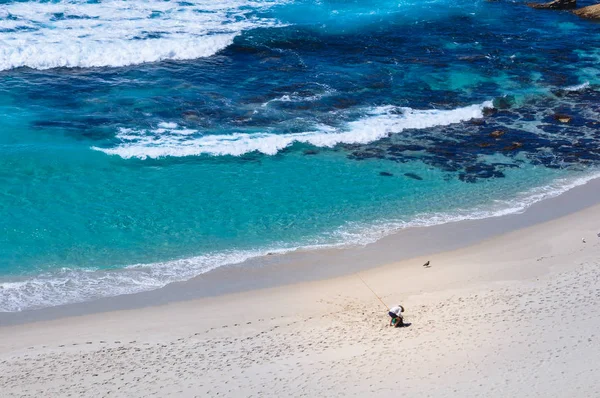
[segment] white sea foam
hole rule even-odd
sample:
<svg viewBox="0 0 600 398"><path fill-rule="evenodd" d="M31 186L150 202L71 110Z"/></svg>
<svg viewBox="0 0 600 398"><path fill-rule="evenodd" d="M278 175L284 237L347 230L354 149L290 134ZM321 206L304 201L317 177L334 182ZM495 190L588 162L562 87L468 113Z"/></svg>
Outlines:
<svg viewBox="0 0 600 398"><path fill-rule="evenodd" d="M565 91L575 92L580 91L587 89L590 85L590 82L587 81L583 83L578 85L570 86L564 88Z"/></svg>
<svg viewBox="0 0 600 398"><path fill-rule="evenodd" d="M183 281L225 265L242 263L246 260L271 253L284 253L301 249L312 250L321 248L363 245L375 242L385 236L406 228L431 226L466 220L472 220L503 216L522 212L535 203L560 195L571 189L600 177L600 173L594 172L578 178L571 179L565 178L559 179L548 185L531 189L516 196L509 200L500 200L479 208L442 213L417 215L409 220L385 221L356 225L348 225L306 246L218 253L178 260L147 264L136 264L122 269L105 271L97 270L65 269L24 280L0 281L0 312L14 312L88 301L104 297L109 297L158 289L174 282Z"/></svg>
<svg viewBox="0 0 600 398"><path fill-rule="evenodd" d="M393 221L388 220L372 223L368 226L362 225L346 226L335 232L336 236L346 244L365 245L375 242L383 237L403 229L417 227L427 227L468 220L478 220L522 213L536 203L559 196L574 188L586 184L592 180L600 178L600 172L594 171L579 177L560 178L547 185L539 186L520 193L510 199L494 201L478 207L467 209L459 209L447 212L418 214L409 220Z"/></svg>
<svg viewBox="0 0 600 398"><path fill-rule="evenodd" d="M269 155L274 155L279 151L295 143L305 143L321 147L332 147L341 143L367 143L375 141L394 133L399 133L408 129L420 129L448 125L482 117L484 108L493 106L490 101L480 104L449 110L419 110L389 106L378 107L370 110L364 118L351 122L343 129L337 129L325 125L316 126L315 131L289 134L259 133L250 134L244 133L237 133L225 135L204 135L201 131L192 132L179 128L168 129L162 128L152 130L120 129L117 136L120 142L117 146L110 148L93 147L93 149L124 158L158 158L170 156L179 157L206 154L215 156L228 155L238 156L251 152L259 152Z"/></svg>
<svg viewBox="0 0 600 398"><path fill-rule="evenodd" d="M177 123L169 122L160 122L158 125L159 128L166 129L175 129L179 126L178 125Z"/></svg>
<svg viewBox="0 0 600 398"><path fill-rule="evenodd" d="M261 106L266 108L269 104L279 102L309 102L316 101L324 97L335 93L337 91L324 84L316 84L326 90L321 93L317 93L313 95L308 96L300 95L299 93L295 92L289 95L287 94L280 96L282 97L275 98L263 103Z"/></svg>
<svg viewBox="0 0 600 398"><path fill-rule="evenodd" d="M189 0L184 3L155 0L105 0L98 2L89 2L82 0L65 0L57 2L14 2L3 6L0 11L0 71L25 66L37 69L45 69L59 67L82 67L123 66L165 60L182 60L210 56L231 44L235 36L246 30L258 27L278 26L278 21L254 17L249 10L261 10L273 5L276 1L222 0Z"/></svg>
<svg viewBox="0 0 600 398"><path fill-rule="evenodd" d="M227 253L218 253L178 260L147 264L135 264L119 270L65 269L56 272L44 274L25 280L18 280L7 282L0 282L0 312L16 312L26 310L87 301L100 298L135 293L157 289L173 282L186 280L224 265L240 263L250 258L267 254L261 251L239 251Z"/></svg>

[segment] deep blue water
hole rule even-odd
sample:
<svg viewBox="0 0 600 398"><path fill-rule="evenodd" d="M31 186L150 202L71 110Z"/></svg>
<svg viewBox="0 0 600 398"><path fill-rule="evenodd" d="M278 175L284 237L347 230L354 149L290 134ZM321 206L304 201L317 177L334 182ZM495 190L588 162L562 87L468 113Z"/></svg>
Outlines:
<svg viewBox="0 0 600 398"><path fill-rule="evenodd" d="M399 228L509 213L556 194L595 175L599 163L600 107L600 25L564 12L531 10L520 1L291 1L199 0L182 2L127 0L5 1L0 4L0 311L17 311L151 289L268 252L342 244L365 244Z"/></svg>

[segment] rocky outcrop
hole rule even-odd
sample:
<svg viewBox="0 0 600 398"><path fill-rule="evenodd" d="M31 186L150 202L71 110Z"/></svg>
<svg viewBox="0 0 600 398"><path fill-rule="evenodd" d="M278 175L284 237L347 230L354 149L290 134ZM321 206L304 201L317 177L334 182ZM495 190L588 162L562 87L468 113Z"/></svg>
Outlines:
<svg viewBox="0 0 600 398"><path fill-rule="evenodd" d="M568 115L560 114L554 114L553 116L554 120L558 121L561 123L570 123L572 119L572 117Z"/></svg>
<svg viewBox="0 0 600 398"><path fill-rule="evenodd" d="M600 20L600 4L596 4L596 5L589 6L581 8L577 10L573 11L573 13L583 18L598 20Z"/></svg>
<svg viewBox="0 0 600 398"><path fill-rule="evenodd" d="M576 8L576 0L556 0L546 3L528 3L527 6L538 9L564 10L571 10Z"/></svg>

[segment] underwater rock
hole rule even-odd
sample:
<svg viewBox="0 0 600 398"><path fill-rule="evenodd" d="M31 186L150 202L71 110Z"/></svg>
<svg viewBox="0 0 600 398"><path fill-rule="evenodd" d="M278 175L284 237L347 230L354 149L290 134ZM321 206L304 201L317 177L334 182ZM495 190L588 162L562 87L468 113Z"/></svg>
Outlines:
<svg viewBox="0 0 600 398"><path fill-rule="evenodd" d="M573 11L574 14L583 18L596 20L600 20L600 4L595 4L597 5L593 5L581 8L577 10Z"/></svg>
<svg viewBox="0 0 600 398"><path fill-rule="evenodd" d="M459 56L458 59L462 61L472 62L483 61L487 61L488 59L488 57L486 55L482 54L477 54L475 55Z"/></svg>
<svg viewBox="0 0 600 398"><path fill-rule="evenodd" d="M536 126L545 132L547 133L554 134L561 134L564 129L564 127L560 125L556 124L551 124L543 123L545 124L538 125Z"/></svg>
<svg viewBox="0 0 600 398"><path fill-rule="evenodd" d="M502 168L500 169L509 168L519 168L519 165L512 163L494 163L490 165L494 167L495 168Z"/></svg>
<svg viewBox="0 0 600 398"><path fill-rule="evenodd" d="M511 145L504 148L502 150L509 151L515 150L522 147L523 145L522 143L518 142L513 142Z"/></svg>
<svg viewBox="0 0 600 398"><path fill-rule="evenodd" d="M482 111L483 116L486 117L494 115L499 111L497 109L492 107L493 108L485 107Z"/></svg>
<svg viewBox="0 0 600 398"><path fill-rule="evenodd" d="M388 158L387 156L387 160L393 161L397 163L406 163L411 160L414 160L414 158L408 157L393 156L389 156Z"/></svg>
<svg viewBox="0 0 600 398"><path fill-rule="evenodd" d="M512 108L511 107L515 104L515 100L514 96L508 95L506 96L498 97L494 98L493 103L494 108L499 110Z"/></svg>
<svg viewBox="0 0 600 398"><path fill-rule="evenodd" d="M379 156L371 153L363 152L355 152L348 156L349 159L356 160L363 160L370 159L378 157Z"/></svg>
<svg viewBox="0 0 600 398"><path fill-rule="evenodd" d="M524 162L551 168L565 168L600 164L600 151L597 146L597 141L600 137L600 120L594 120L596 114L600 114L600 94L586 85L576 86L565 86L564 92L569 96L568 102L553 96L516 103L512 97L498 97L495 102L498 107L507 109L488 108L484 111L489 115L467 123L411 131L410 136L399 134L367 144L339 144L340 150L348 150L348 158L354 160L377 159L398 163L418 161L468 183L479 182L486 179L503 178L505 170L518 167ZM481 162L481 155L495 155L502 154L512 160L506 164L487 164ZM525 121L547 134L536 134L521 128L520 124ZM407 178L418 180L428 179L412 173L394 173L394 177Z"/></svg>
<svg viewBox="0 0 600 398"><path fill-rule="evenodd" d="M477 179L476 176L464 173L460 173L458 177L461 181L469 183L476 183Z"/></svg>
<svg viewBox="0 0 600 398"><path fill-rule="evenodd" d="M572 119L572 117L568 115L562 114L554 114L553 117L556 121L558 121L562 123L570 123Z"/></svg>
<svg viewBox="0 0 600 398"><path fill-rule="evenodd" d="M317 150L309 149L307 150L306 150L302 153L306 156L311 155L317 155L319 152Z"/></svg>
<svg viewBox="0 0 600 398"><path fill-rule="evenodd" d="M504 135L505 133L504 131L500 130L495 130L488 135L493 138L498 138Z"/></svg>
<svg viewBox="0 0 600 398"><path fill-rule="evenodd" d="M417 180L423 180L423 178L418 175L414 173L405 173L404 176Z"/></svg>
<svg viewBox="0 0 600 398"><path fill-rule="evenodd" d="M384 171L383 171L378 174L381 176L388 177L392 177L393 175L394 174Z"/></svg>
<svg viewBox="0 0 600 398"><path fill-rule="evenodd" d="M199 116L198 112L191 110L193 111L185 111L181 113L182 118L188 121L194 121L200 119L200 114Z"/></svg>
<svg viewBox="0 0 600 398"><path fill-rule="evenodd" d="M497 170L494 165L485 164L481 163L477 163L466 167L463 172L459 173L458 177L461 181L469 183L475 183L479 179L504 178L505 174L501 171Z"/></svg>
<svg viewBox="0 0 600 398"><path fill-rule="evenodd" d="M357 100L350 98L343 98L339 97L341 98L334 98L331 105L337 109L346 109L351 107L357 104Z"/></svg>
<svg viewBox="0 0 600 398"><path fill-rule="evenodd" d="M546 3L528 3L527 5L532 8L539 9L565 10L576 9L576 0L556 0Z"/></svg>
<svg viewBox="0 0 600 398"><path fill-rule="evenodd" d="M477 118L479 119L472 119L467 123L477 126L481 126L486 124L485 120L481 119Z"/></svg>

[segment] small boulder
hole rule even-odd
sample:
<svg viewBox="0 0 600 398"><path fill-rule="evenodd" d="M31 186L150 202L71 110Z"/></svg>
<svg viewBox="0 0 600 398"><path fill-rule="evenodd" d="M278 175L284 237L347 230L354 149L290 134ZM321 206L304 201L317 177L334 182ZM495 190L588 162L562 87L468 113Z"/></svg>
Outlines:
<svg viewBox="0 0 600 398"><path fill-rule="evenodd" d="M570 123L572 119L572 117L568 115L562 114L556 114L552 116L555 120L560 122L561 123Z"/></svg>
<svg viewBox="0 0 600 398"><path fill-rule="evenodd" d="M539 9L563 10L570 10L576 8L576 0L556 0L546 3L528 3L527 5L532 8Z"/></svg>
<svg viewBox="0 0 600 398"><path fill-rule="evenodd" d="M576 15L583 18L596 20L600 20L600 4L596 4L596 5L587 6L574 11L572 12Z"/></svg>

